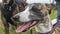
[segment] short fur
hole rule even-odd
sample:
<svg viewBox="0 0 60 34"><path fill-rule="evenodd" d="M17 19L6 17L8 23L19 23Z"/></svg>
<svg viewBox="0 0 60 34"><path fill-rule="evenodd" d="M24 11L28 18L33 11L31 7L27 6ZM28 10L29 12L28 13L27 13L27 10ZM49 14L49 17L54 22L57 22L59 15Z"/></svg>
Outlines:
<svg viewBox="0 0 60 34"><path fill-rule="evenodd" d="M19 5L17 2L19 1L11 0L3 0L2 7L1 6L2 18L3 23L5 30L4 28L5 34L9 34L9 24L13 25L13 26L17 27L18 24L11 20L13 19L10 18L14 17L12 16L19 12L19 8L20 9L22 9L20 11L23 11L25 7L23 7L27 4L22 2L26 2L24 0L20 3L23 3ZM23 5L22 6L22 4L23 4ZM20 6L22 7L19 7Z"/></svg>

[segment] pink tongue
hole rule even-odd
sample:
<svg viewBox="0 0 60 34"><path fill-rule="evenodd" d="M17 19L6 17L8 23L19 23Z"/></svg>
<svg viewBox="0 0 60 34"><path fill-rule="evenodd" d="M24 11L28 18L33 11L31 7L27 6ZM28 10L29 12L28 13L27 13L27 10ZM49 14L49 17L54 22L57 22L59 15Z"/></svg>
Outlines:
<svg viewBox="0 0 60 34"><path fill-rule="evenodd" d="M17 33L19 33L23 31L24 30L28 29L31 24L32 23L27 23L27 24L19 26L16 30Z"/></svg>

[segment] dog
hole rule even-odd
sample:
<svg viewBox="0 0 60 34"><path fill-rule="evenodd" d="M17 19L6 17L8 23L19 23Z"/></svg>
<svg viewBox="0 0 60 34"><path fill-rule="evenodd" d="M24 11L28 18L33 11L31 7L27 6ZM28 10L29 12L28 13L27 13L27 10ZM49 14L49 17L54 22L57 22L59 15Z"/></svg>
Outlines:
<svg viewBox="0 0 60 34"><path fill-rule="evenodd" d="M18 13L14 16L13 17L14 22L15 21L19 21L20 22L20 26L18 28L17 26L16 32L19 33L27 31L32 28L35 27L35 30L40 33L42 34L46 34L51 31L52 27L50 20L50 17L47 9L45 5L46 4L35 3L31 3L33 4L28 4L25 8L25 10Z"/></svg>
<svg viewBox="0 0 60 34"><path fill-rule="evenodd" d="M3 0L2 7L1 6L2 18L3 23L5 30L4 28L5 34L9 34L9 24L13 25L13 26L17 27L18 24L14 22L11 18L17 13L20 11L23 11L25 8L25 4L26 6L25 0Z"/></svg>

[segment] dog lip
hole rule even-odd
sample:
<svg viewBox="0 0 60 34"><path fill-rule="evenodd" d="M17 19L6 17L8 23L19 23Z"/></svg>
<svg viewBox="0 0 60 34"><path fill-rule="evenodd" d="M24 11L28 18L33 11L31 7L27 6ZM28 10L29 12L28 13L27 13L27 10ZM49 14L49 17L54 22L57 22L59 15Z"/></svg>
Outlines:
<svg viewBox="0 0 60 34"><path fill-rule="evenodd" d="M36 24L38 23L35 23L39 21L37 20L31 20L33 21L28 21L27 23L20 26L16 29L16 32L19 33L23 32L25 29L26 31Z"/></svg>

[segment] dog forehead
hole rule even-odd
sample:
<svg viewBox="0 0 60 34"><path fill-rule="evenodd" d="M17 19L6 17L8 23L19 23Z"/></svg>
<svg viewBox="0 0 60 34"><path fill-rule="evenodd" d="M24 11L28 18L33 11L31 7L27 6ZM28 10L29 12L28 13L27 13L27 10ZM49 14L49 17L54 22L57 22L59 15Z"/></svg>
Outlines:
<svg viewBox="0 0 60 34"><path fill-rule="evenodd" d="M36 11L42 9L39 7L41 7L40 3L34 3L29 5L30 9L31 10L35 11L36 9Z"/></svg>
<svg viewBox="0 0 60 34"><path fill-rule="evenodd" d="M33 11L31 12L40 12L39 5L40 7L40 3L32 3L34 4L29 4L26 6L24 11L21 12L29 11L27 12L29 12Z"/></svg>

